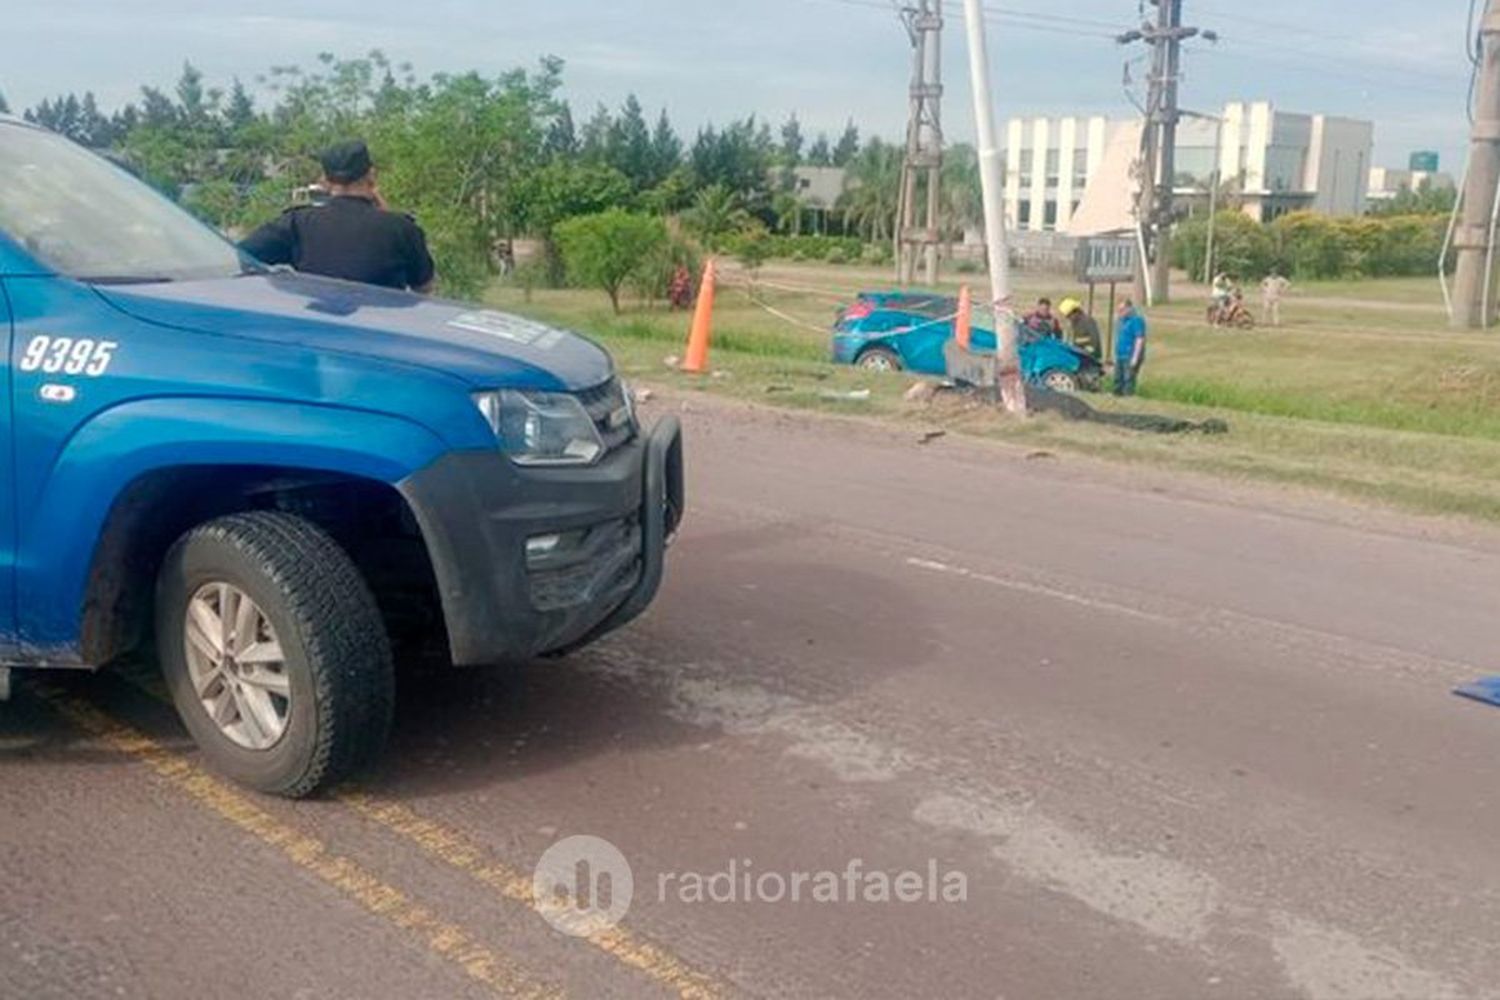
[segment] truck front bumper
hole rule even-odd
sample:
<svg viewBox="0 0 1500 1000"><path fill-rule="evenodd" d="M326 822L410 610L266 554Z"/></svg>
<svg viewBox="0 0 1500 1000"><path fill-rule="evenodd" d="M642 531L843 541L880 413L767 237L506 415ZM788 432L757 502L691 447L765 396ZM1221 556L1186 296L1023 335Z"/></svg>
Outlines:
<svg viewBox="0 0 1500 1000"><path fill-rule="evenodd" d="M439 590L453 663L464 666L517 662L584 644L630 622L651 603L661 583L666 548L681 521L684 505L681 428L675 417L665 417L648 433L618 448L595 466L584 468L522 468L497 452L454 452L397 484L422 531Z"/></svg>

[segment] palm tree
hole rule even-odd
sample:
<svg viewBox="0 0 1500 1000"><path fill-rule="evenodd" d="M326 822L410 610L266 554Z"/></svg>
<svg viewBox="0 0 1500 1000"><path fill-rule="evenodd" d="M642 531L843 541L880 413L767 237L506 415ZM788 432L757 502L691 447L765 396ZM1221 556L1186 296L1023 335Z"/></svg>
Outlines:
<svg viewBox="0 0 1500 1000"><path fill-rule="evenodd" d="M873 139L850 165L840 206L848 226L852 226L860 236L872 242L882 242L893 238L899 208L903 158L899 148Z"/></svg>
<svg viewBox="0 0 1500 1000"><path fill-rule="evenodd" d="M684 226L697 237L700 243L708 250L715 251L721 249L724 237L746 227L750 220L749 214L742 206L739 196L721 185L714 185L697 192L693 206L683 215Z"/></svg>
<svg viewBox="0 0 1500 1000"><path fill-rule="evenodd" d="M983 220L983 197L977 153L971 145L955 145L945 153L942 177L942 228L951 235L961 239L965 230L981 224Z"/></svg>
<svg viewBox="0 0 1500 1000"><path fill-rule="evenodd" d="M772 210L777 219L777 229L783 234L800 237L804 207L802 200L797 194L791 191L782 191L775 195L772 202Z"/></svg>

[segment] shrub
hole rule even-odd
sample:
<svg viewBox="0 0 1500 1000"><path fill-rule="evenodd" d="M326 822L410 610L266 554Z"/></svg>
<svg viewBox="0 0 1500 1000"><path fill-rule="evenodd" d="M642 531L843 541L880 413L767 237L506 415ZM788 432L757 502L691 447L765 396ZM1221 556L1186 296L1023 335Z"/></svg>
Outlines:
<svg viewBox="0 0 1500 1000"><path fill-rule="evenodd" d="M1249 280L1258 279L1275 267L1292 278L1315 279L1425 275L1435 270L1442 245L1447 220L1433 216L1375 216L1335 218L1304 211L1286 214L1268 225L1261 225L1237 212L1221 212L1216 223L1216 268ZM1200 277L1208 222L1200 218L1186 221L1177 228L1172 247L1174 265Z"/></svg>
<svg viewBox="0 0 1500 1000"><path fill-rule="evenodd" d="M1336 220L1306 212L1296 212L1279 218L1270 226L1278 249L1278 259L1291 277L1321 279L1334 278L1357 273L1355 258L1347 232Z"/></svg>
<svg viewBox="0 0 1500 1000"><path fill-rule="evenodd" d="M1239 276L1243 280L1256 279L1265 275L1275 263L1275 246L1268 228L1238 212L1226 211L1218 214L1215 221L1215 269ZM1175 234L1171 248L1174 265L1196 276L1201 276L1207 241L1208 218L1195 218L1182 223Z"/></svg>
<svg viewBox="0 0 1500 1000"><path fill-rule="evenodd" d="M570 219L556 226L555 237L571 280L600 288L608 294L615 314L620 312L620 291L627 281L638 280L659 259L662 249L669 241L665 225L660 218L612 209L599 213Z"/></svg>
<svg viewBox="0 0 1500 1000"><path fill-rule="evenodd" d="M642 260L640 268L631 276L630 284L641 298L653 302L664 298L667 294L674 274L679 266L686 268L690 274L699 274L701 262L698 253L692 243L679 235L669 237L656 251Z"/></svg>

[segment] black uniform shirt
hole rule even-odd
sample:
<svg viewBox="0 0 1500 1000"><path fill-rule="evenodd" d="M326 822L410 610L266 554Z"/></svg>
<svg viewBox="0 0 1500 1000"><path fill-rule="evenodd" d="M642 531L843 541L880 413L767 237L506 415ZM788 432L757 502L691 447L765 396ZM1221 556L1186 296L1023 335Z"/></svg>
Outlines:
<svg viewBox="0 0 1500 1000"><path fill-rule="evenodd" d="M295 207L255 231L240 244L243 250L265 264L289 264L297 271L394 288L422 288L432 280L435 270L422 229L408 216L379 209L370 199L354 196L337 196L322 205Z"/></svg>

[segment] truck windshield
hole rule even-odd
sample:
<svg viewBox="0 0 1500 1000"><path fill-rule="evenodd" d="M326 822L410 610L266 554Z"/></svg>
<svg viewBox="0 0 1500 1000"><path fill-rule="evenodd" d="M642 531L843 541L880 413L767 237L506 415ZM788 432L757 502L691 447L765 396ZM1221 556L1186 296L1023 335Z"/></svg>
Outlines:
<svg viewBox="0 0 1500 1000"><path fill-rule="evenodd" d="M234 246L180 208L111 163L54 134L35 128L0 123L0 229L46 267L83 281L95 283L134 283L235 276L248 270L247 261Z"/></svg>

